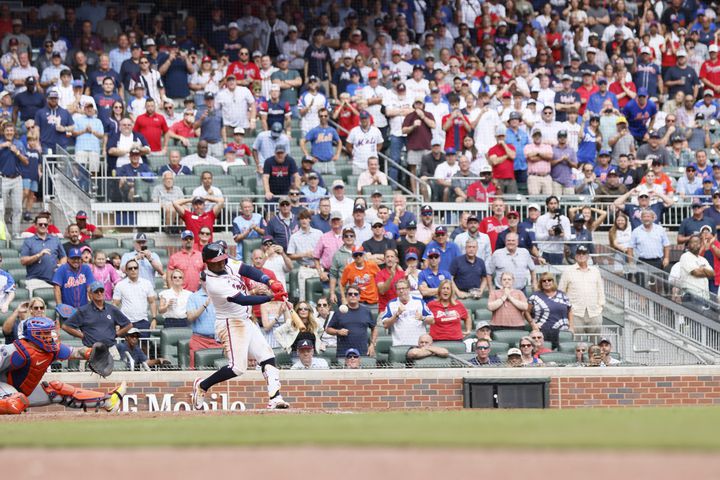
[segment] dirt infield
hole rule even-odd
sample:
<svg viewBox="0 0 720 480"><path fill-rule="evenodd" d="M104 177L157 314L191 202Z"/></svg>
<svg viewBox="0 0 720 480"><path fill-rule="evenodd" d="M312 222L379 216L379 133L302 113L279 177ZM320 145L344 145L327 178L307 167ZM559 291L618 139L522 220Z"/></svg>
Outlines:
<svg viewBox="0 0 720 480"><path fill-rule="evenodd" d="M511 452L505 450L491 451L434 449L364 448L319 448L304 446L296 448L144 449L54 450L8 449L0 450L0 461L4 478L31 479L52 478L56 480L86 478L91 474L103 472L115 476L124 472L134 478L182 479L209 478L210 473L234 473L239 478L283 479L292 478L310 478L317 480L344 478L370 480L410 478L414 479L531 478L542 471L542 478L564 479L603 480L615 479L652 480L687 478L716 479L720 466L720 457L712 454L590 452L525 451Z"/></svg>

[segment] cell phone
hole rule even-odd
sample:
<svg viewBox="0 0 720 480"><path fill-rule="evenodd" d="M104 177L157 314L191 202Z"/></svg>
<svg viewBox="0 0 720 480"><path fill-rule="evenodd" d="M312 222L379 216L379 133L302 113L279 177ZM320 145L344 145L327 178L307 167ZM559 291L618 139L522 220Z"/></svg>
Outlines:
<svg viewBox="0 0 720 480"><path fill-rule="evenodd" d="M147 245L143 245L142 247L141 245L141 251L146 251L148 249Z"/></svg>

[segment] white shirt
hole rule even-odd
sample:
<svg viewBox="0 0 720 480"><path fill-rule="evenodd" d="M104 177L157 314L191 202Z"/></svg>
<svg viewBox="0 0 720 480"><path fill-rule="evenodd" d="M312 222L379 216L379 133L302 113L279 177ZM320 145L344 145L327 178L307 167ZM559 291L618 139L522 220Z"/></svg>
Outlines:
<svg viewBox="0 0 720 480"><path fill-rule="evenodd" d="M232 91L226 88L219 91L216 97L216 104L222 113L222 118L225 126L249 128L249 113L250 109L254 103L254 98L249 89L244 86L238 86Z"/></svg>
<svg viewBox="0 0 720 480"><path fill-rule="evenodd" d="M229 262L225 267L225 273L221 275L216 274L206 269L206 291L215 308L217 321L223 321L226 319L241 319L246 320L250 318L251 310L252 306L246 306L227 301L227 297L232 297L238 294L247 295L249 294L242 276L238 273L243 262Z"/></svg>
<svg viewBox="0 0 720 480"><path fill-rule="evenodd" d="M72 84L71 84L66 87L61 84L55 87L59 94L58 104L61 108L68 109L69 106L74 103L75 99Z"/></svg>
<svg viewBox="0 0 720 480"><path fill-rule="evenodd" d="M278 254L275 254L267 259L263 265L263 268L267 269L273 272L281 283L286 290L286 274L287 272L284 260L282 256Z"/></svg>
<svg viewBox="0 0 720 480"><path fill-rule="evenodd" d="M544 253L556 254L563 253L563 241L570 240L571 225L568 217L562 215L556 220L555 215L548 212L540 216L536 222L535 231L539 249ZM549 229L559 224L558 220L563 231L563 237L550 237ZM543 243L544 240L553 243Z"/></svg>
<svg viewBox="0 0 720 480"><path fill-rule="evenodd" d="M460 169L459 165L457 161L452 165L451 165L446 161L437 166L434 173L434 178L439 179L448 180L452 178Z"/></svg>
<svg viewBox="0 0 720 480"><path fill-rule="evenodd" d="M487 264L490 259L492 252L489 236L483 232L477 231L475 239L478 244L478 250L476 255ZM465 255L467 241L471 238L468 231L461 233L455 238L454 242L459 248L462 254Z"/></svg>
<svg viewBox="0 0 720 480"><path fill-rule="evenodd" d="M132 134L126 136L121 133L116 147L124 151L129 151L133 144L134 143ZM129 154L125 154L117 158L116 169L118 169L123 166L130 163L129 158ZM143 161L141 158L141 164Z"/></svg>
<svg viewBox="0 0 720 480"><path fill-rule="evenodd" d="M382 113L382 104L375 104L367 107L366 110L371 114L374 121L374 125L378 128L385 128L388 124L387 118ZM364 99L379 98L377 97L384 98L388 91L386 88L380 85L374 88L369 85L360 90L360 94Z"/></svg>
<svg viewBox="0 0 720 480"><path fill-rule="evenodd" d="M298 107L302 109L309 108L305 115L301 117L301 130L304 135L312 129L320 124L318 113L319 109L328 107L329 106L327 98L322 93L318 92L314 94L309 91L307 91L299 97Z"/></svg>
<svg viewBox="0 0 720 480"><path fill-rule="evenodd" d="M399 61L401 62L396 63L392 63L392 62L388 65L392 76L398 74L403 82L406 79L411 76L413 70L413 66L403 60Z"/></svg>
<svg viewBox="0 0 720 480"><path fill-rule="evenodd" d="M331 211L339 211L341 214L343 219L351 217L353 212L354 202L352 199L346 196L342 200L338 200L335 196L331 194L329 198L331 205Z"/></svg>
<svg viewBox="0 0 720 480"><path fill-rule="evenodd" d="M422 98L423 102L426 96L430 93L429 85L429 81L423 78L419 81L415 81L412 77L405 82L406 88L406 95L413 99Z"/></svg>
<svg viewBox="0 0 720 480"><path fill-rule="evenodd" d="M311 361L311 366L307 367L299 360L291 366L290 370L301 370L328 369L329 367L327 362L325 359L317 357L313 357Z"/></svg>
<svg viewBox="0 0 720 480"><path fill-rule="evenodd" d="M376 127L371 125L365 132L359 124L351 130L347 138L347 142L353 145L352 160L353 166L362 171L367 170L367 159L371 156L377 156L377 145L383 143L383 138L380 130Z"/></svg>
<svg viewBox="0 0 720 480"><path fill-rule="evenodd" d="M196 154L192 154L182 158L181 165L188 167L192 171L194 166L199 165L221 165L221 161L209 155L203 158Z"/></svg>
<svg viewBox="0 0 720 480"><path fill-rule="evenodd" d="M148 297L155 297L154 288L150 281L141 277L135 282L126 277L115 286L113 293L113 300L120 300L120 309L125 316L133 323L143 320L148 320L148 308L149 304Z"/></svg>
<svg viewBox="0 0 720 480"><path fill-rule="evenodd" d="M223 197L222 191L217 187L211 186L209 192L205 190L204 186L200 185L194 189L192 193L192 197L204 197L206 196ZM207 201L206 200L204 210L207 212L213 209L216 203Z"/></svg>
<svg viewBox="0 0 720 480"><path fill-rule="evenodd" d="M442 119L444 116L449 114L449 108L448 104L441 101L437 104L430 102L426 102L424 110L427 112L432 114L435 120L436 126L432 131L432 141L439 141L441 145L444 145L446 133L442 128Z"/></svg>
<svg viewBox="0 0 720 480"><path fill-rule="evenodd" d="M169 305L165 313L163 314L165 318L183 319L187 317L187 302L191 294L189 290L182 289L179 293L172 289L166 289L159 293L160 299L164 299L169 302L171 299L175 299L175 304Z"/></svg>
<svg viewBox="0 0 720 480"><path fill-rule="evenodd" d="M474 130L474 139L476 147L481 154L486 158L488 150L496 144L495 132L497 127L502 123L496 110L489 108L481 115L476 128ZM474 121L471 117L471 122Z"/></svg>
<svg viewBox="0 0 720 480"><path fill-rule="evenodd" d="M393 346L404 345L412 346L417 345L419 337L427 332L424 321L424 317L432 315L427 306L421 297L411 296L407 304L403 304L404 310L397 318L395 322L390 328ZM382 319L389 319L397 312L401 302L399 298L395 298L388 303ZM423 319L417 320L417 314L419 311Z"/></svg>
<svg viewBox="0 0 720 480"><path fill-rule="evenodd" d="M400 109L411 108L414 100L407 92L402 96L398 96L394 91L389 91L385 97L383 103L386 108L386 112L391 109ZM406 115L397 115L393 117L389 117L390 135L398 137L402 137L406 136L402 132L402 125Z"/></svg>
<svg viewBox="0 0 720 480"><path fill-rule="evenodd" d="M692 271L698 268L712 269L706 258L687 251L682 254L678 263L679 277L677 285L683 288L690 293L705 299L709 299L710 295L708 277L696 277L690 274Z"/></svg>

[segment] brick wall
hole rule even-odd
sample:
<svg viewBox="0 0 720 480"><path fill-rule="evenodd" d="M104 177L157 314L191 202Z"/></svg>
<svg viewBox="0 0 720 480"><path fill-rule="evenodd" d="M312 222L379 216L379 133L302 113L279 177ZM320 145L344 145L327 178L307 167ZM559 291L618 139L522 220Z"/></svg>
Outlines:
<svg viewBox="0 0 720 480"><path fill-rule="evenodd" d="M295 408L306 409L346 410L428 408L463 408L463 378L550 378L550 408L701 405L720 404L720 371L715 367L670 367L636 368L585 369L581 368L490 369L453 369L283 372L283 395ZM194 372L169 372L162 375L154 372L119 372L113 376L113 381L127 380L129 397L126 407L140 411L187 408ZM217 385L211 391L215 397L208 399L228 408L234 402L241 401L247 409L264 408L266 397L265 383L258 372L249 372L246 378ZM86 374L59 374L51 377L86 388L107 390L113 385L105 381L100 385Z"/></svg>

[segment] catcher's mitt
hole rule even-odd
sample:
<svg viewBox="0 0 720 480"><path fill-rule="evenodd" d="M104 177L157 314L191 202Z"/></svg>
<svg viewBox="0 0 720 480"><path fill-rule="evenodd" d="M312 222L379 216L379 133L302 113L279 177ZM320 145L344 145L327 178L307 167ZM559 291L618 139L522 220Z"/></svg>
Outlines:
<svg viewBox="0 0 720 480"><path fill-rule="evenodd" d="M88 361L88 368L95 373L103 377L108 377L113 372L114 362L110 354L107 346L97 341L93 346Z"/></svg>

